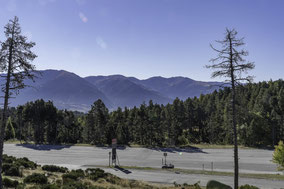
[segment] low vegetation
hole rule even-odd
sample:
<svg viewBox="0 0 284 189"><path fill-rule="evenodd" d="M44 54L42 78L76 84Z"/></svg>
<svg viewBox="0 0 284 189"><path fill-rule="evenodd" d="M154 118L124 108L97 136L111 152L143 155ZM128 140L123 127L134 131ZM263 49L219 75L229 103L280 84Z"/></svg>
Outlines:
<svg viewBox="0 0 284 189"><path fill-rule="evenodd" d="M16 188L19 184L20 183L16 180L14 180L7 178L3 178L3 184L5 187L12 188Z"/></svg>
<svg viewBox="0 0 284 189"><path fill-rule="evenodd" d="M65 167L62 167L54 165L44 165L43 167L42 165L42 170L52 172L56 172L65 173L69 170Z"/></svg>
<svg viewBox="0 0 284 189"><path fill-rule="evenodd" d="M220 182L214 180L210 180L207 184L206 189L231 189L233 188Z"/></svg>
<svg viewBox="0 0 284 189"><path fill-rule="evenodd" d="M30 175L28 175L28 176L24 178L24 183L28 183L43 184L47 184L48 180L48 179L44 174L34 173Z"/></svg>
<svg viewBox="0 0 284 189"><path fill-rule="evenodd" d="M31 161L27 158L16 158L12 156L8 156L4 154L3 157L2 173L7 176L22 176L23 169L35 169L37 168L37 164Z"/></svg>
<svg viewBox="0 0 284 189"><path fill-rule="evenodd" d="M249 185L246 184L246 185L241 186L240 189L259 189L259 188L255 186Z"/></svg>
<svg viewBox="0 0 284 189"><path fill-rule="evenodd" d="M98 168L89 168L85 170L80 169L74 170L68 170L67 168L54 165L48 165L40 166L26 158L16 158L12 156L4 155L3 168L4 179L3 180L3 184L5 188L28 189L104 189L108 188L117 189L127 188L156 189L160 188L169 189L174 189L172 188L181 189L181 188L188 189L199 189L201 188L198 183L194 185L190 185L186 184L180 185L176 184L171 186L165 185L152 184L144 182L132 180L124 179L118 177L109 173L107 173L103 170Z"/></svg>
<svg viewBox="0 0 284 189"><path fill-rule="evenodd" d="M88 168L85 170L80 169L74 170L69 170L64 167L53 165L48 165L40 166L26 158L17 158L12 156L4 155L3 168L3 172L4 176L3 181L4 188L26 189L105 189L109 188L116 189L128 188L141 189L156 189L160 188L167 189L205 189L198 183L191 185L186 183L182 184L174 183L172 185L152 184L145 182L120 178L99 168ZM211 189L218 185L219 186L227 186L216 181L210 181L205 188ZM248 185L240 186L240 189L257 189L257 187Z"/></svg>
<svg viewBox="0 0 284 189"><path fill-rule="evenodd" d="M275 146L275 150L273 154L273 159L272 161L278 165L278 170L284 170L284 145L282 141L281 140L277 146Z"/></svg>
<svg viewBox="0 0 284 189"><path fill-rule="evenodd" d="M162 171L167 171L172 172L186 174L197 174L206 175L225 176L233 176L233 172L227 172L217 171L205 170L187 169L175 168L173 169L165 169ZM277 180L284 181L284 175L280 174L274 174L254 173L241 173L240 172L239 177L244 178L264 179L269 180ZM128 166L127 166L121 166L121 168L127 169L138 170L157 171L161 171L161 168L149 167ZM98 165L95 166L97 167L104 168L108 168L108 166ZM89 166L93 166L95 165L91 165Z"/></svg>

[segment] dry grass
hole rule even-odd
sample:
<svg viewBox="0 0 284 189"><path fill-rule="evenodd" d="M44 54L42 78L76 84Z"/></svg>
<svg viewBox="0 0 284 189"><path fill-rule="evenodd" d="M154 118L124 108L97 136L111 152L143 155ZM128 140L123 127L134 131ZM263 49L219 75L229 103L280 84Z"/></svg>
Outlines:
<svg viewBox="0 0 284 189"><path fill-rule="evenodd" d="M135 180L123 179L111 174L107 174L106 178L101 178L96 181L91 180L87 178L85 178L78 180L78 182L82 182L88 186L97 186L102 188L115 189L183 189L196 189L196 187L192 186L178 186L162 184L148 183L149 182L139 181ZM4 176L10 179L20 181L18 182L23 183L24 178L29 175L36 173L45 174L48 178L48 182L51 184L58 183L62 183L62 177L63 173L62 173L43 171L40 166L38 168L34 170L28 169L24 169L23 172L23 177L18 177ZM26 184L25 188L29 189L30 188L34 188L35 184Z"/></svg>

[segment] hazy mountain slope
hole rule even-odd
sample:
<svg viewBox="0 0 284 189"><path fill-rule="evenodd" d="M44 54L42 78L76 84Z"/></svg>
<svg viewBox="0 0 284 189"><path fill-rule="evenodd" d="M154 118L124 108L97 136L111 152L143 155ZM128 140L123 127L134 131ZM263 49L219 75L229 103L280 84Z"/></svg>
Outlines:
<svg viewBox="0 0 284 189"><path fill-rule="evenodd" d="M52 100L57 107L63 109L65 108L75 110L86 111L90 109L91 105L94 101L98 99L102 99L109 108L113 108L112 102L99 90L93 85L88 82L84 79L73 73L68 72L61 70L62 71L51 70L41 71L42 74L34 83L32 88L28 88L20 92L16 99L11 101L12 105L16 105L25 103L25 102L42 98L45 100Z"/></svg>
<svg viewBox="0 0 284 189"><path fill-rule="evenodd" d="M110 99L111 99L115 106L119 106L122 107L126 106L129 107L138 106L144 102L147 103L151 100L155 103L162 104L166 104L172 101L171 99L160 94L156 91L152 90L141 85L133 82L131 81L126 77L119 75L113 75L111 76L94 76L86 77L85 79L91 83L92 83L97 87Z"/></svg>
<svg viewBox="0 0 284 189"><path fill-rule="evenodd" d="M133 77L126 77L122 75L100 76L92 76L84 78L72 73L62 70L44 70L40 71L41 75L39 73L34 83L28 80L24 82L31 87L21 90L19 95L15 99L11 99L11 106L14 106L38 99L51 100L58 108L82 111L86 112L86 111L90 110L91 104L98 99L102 99L108 108L112 110L118 107L129 107L138 106L143 102L147 103L152 99L154 103L163 104L171 103L173 99L177 97L183 100L197 95L209 93L218 88L215 82L202 82L183 77L174 77L170 78L154 77L144 80L140 80Z"/></svg>
<svg viewBox="0 0 284 189"><path fill-rule="evenodd" d="M195 96L199 97L201 93L202 94L205 94L213 92L214 90L219 88L218 85L220 83L214 82L206 82L196 81L189 78L183 77L173 77L169 78L159 77L151 77L151 78L144 80L139 80L135 78L128 78L132 81L138 84L144 85L144 86L157 91L160 93L173 99L177 97L184 100L190 97L194 97Z"/></svg>

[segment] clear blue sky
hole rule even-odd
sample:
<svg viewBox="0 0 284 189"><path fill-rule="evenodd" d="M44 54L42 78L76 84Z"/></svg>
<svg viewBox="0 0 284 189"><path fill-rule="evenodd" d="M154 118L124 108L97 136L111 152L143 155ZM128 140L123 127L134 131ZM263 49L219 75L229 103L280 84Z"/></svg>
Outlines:
<svg viewBox="0 0 284 189"><path fill-rule="evenodd" d="M211 71L203 67L216 55L208 45L218 39L222 39L226 27L234 28L238 31L240 37L245 36L246 48L250 53L248 60L256 62L256 69L250 73L256 76L255 81L284 78L284 0L278 0L0 0L0 40L3 40L4 25L15 15L19 17L22 28L22 32L37 44L34 50L38 56L34 63L38 69L62 69L76 73L80 76L122 74L128 76L134 76L141 79L159 75L167 77L176 76L184 76L203 81L216 80L210 78Z"/></svg>

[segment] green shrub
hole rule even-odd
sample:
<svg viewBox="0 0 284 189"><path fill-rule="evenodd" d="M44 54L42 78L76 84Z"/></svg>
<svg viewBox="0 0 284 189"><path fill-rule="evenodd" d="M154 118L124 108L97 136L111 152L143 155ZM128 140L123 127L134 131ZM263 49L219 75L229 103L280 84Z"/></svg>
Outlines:
<svg viewBox="0 0 284 189"><path fill-rule="evenodd" d="M82 178L85 177L85 174L83 170L81 169L77 169L79 170L73 170L70 172L62 175L63 183L66 183L70 181L71 180L78 180L78 178Z"/></svg>
<svg viewBox="0 0 284 189"><path fill-rule="evenodd" d="M278 165L278 169L280 170L284 169L284 146L283 141L279 141L278 146L275 146L275 150L273 154L273 158L272 161Z"/></svg>
<svg viewBox="0 0 284 189"><path fill-rule="evenodd" d="M12 167L12 163L3 163L2 168L2 173L4 173Z"/></svg>
<svg viewBox="0 0 284 189"><path fill-rule="evenodd" d="M47 184L48 179L47 178L45 175L37 173L33 173L32 175L27 176L24 180L25 183L30 183L43 184Z"/></svg>
<svg viewBox="0 0 284 189"><path fill-rule="evenodd" d="M25 166L23 167L28 168L35 169L37 166L37 164L29 160L28 158L24 157L25 158L20 158L16 159L15 164L19 166L19 167L21 166Z"/></svg>
<svg viewBox="0 0 284 189"><path fill-rule="evenodd" d="M45 165L42 167L42 171L43 170L51 172L58 172L65 173L69 170L67 168L54 165Z"/></svg>
<svg viewBox="0 0 284 189"><path fill-rule="evenodd" d="M240 189L260 189L258 187L251 185L245 184L247 185L240 186Z"/></svg>
<svg viewBox="0 0 284 189"><path fill-rule="evenodd" d="M42 186L40 185L35 185L28 187L28 189L42 189Z"/></svg>
<svg viewBox="0 0 284 189"><path fill-rule="evenodd" d="M84 177L85 176L85 172L81 169L76 169L78 170L74 170L70 171L73 172L79 175L79 177Z"/></svg>
<svg viewBox="0 0 284 189"><path fill-rule="evenodd" d="M18 158L4 154L3 157L3 164L12 164L18 166L16 167L25 166L23 167L28 168L35 169L37 166L37 164L31 161L27 158L26 157L22 158Z"/></svg>
<svg viewBox="0 0 284 189"><path fill-rule="evenodd" d="M3 154L3 163L12 163L17 159L15 157L6 155L7 154Z"/></svg>
<svg viewBox="0 0 284 189"><path fill-rule="evenodd" d="M81 182L76 181L71 179L66 179L64 183L62 189L88 189L89 187Z"/></svg>
<svg viewBox="0 0 284 189"><path fill-rule="evenodd" d="M206 186L206 189L232 189L231 187L220 182L214 180L210 180L210 182L209 180Z"/></svg>
<svg viewBox="0 0 284 189"><path fill-rule="evenodd" d="M23 183L21 183L17 185L16 189L25 189L25 184Z"/></svg>
<svg viewBox="0 0 284 189"><path fill-rule="evenodd" d="M112 184L117 184L121 183L121 178L118 177L114 175L110 174L107 173L106 180L108 182Z"/></svg>
<svg viewBox="0 0 284 189"><path fill-rule="evenodd" d="M104 172L104 170L98 168L94 169L92 169L88 168L87 170L86 168L86 172L87 174L90 179L96 181L100 178L104 178L108 175Z"/></svg>
<svg viewBox="0 0 284 189"><path fill-rule="evenodd" d="M189 144L189 142L187 138L183 135L181 136L179 136L178 139L178 143L181 145L185 145Z"/></svg>
<svg viewBox="0 0 284 189"><path fill-rule="evenodd" d="M104 187L98 186L88 186L88 189L106 189ZM111 189L111 187L109 188Z"/></svg>
<svg viewBox="0 0 284 189"><path fill-rule="evenodd" d="M67 173L62 175L63 183L68 180L76 180L80 177L76 174L74 173Z"/></svg>
<svg viewBox="0 0 284 189"><path fill-rule="evenodd" d="M12 165L9 169L4 172L5 175L10 176L20 176L19 167L15 165Z"/></svg>
<svg viewBox="0 0 284 189"><path fill-rule="evenodd" d="M59 186L55 184L47 184L42 186L41 185L41 189L60 189L60 186Z"/></svg>
<svg viewBox="0 0 284 189"><path fill-rule="evenodd" d="M62 184L62 180L60 179L56 179L55 184L60 185Z"/></svg>
<svg viewBox="0 0 284 189"><path fill-rule="evenodd" d="M190 185L186 183L185 182L182 186L182 188L193 189L201 189L200 182L200 181L192 185Z"/></svg>
<svg viewBox="0 0 284 189"><path fill-rule="evenodd" d="M18 181L9 179L10 178L3 178L3 182L2 180L4 186L10 188L16 188L19 183Z"/></svg>
<svg viewBox="0 0 284 189"><path fill-rule="evenodd" d="M179 185L175 180L173 184L175 187L181 187L180 183Z"/></svg>
<svg viewBox="0 0 284 189"><path fill-rule="evenodd" d="M87 168L85 171L87 175L88 173L88 175L97 171L97 170L101 170L104 171L102 169L96 168Z"/></svg>

